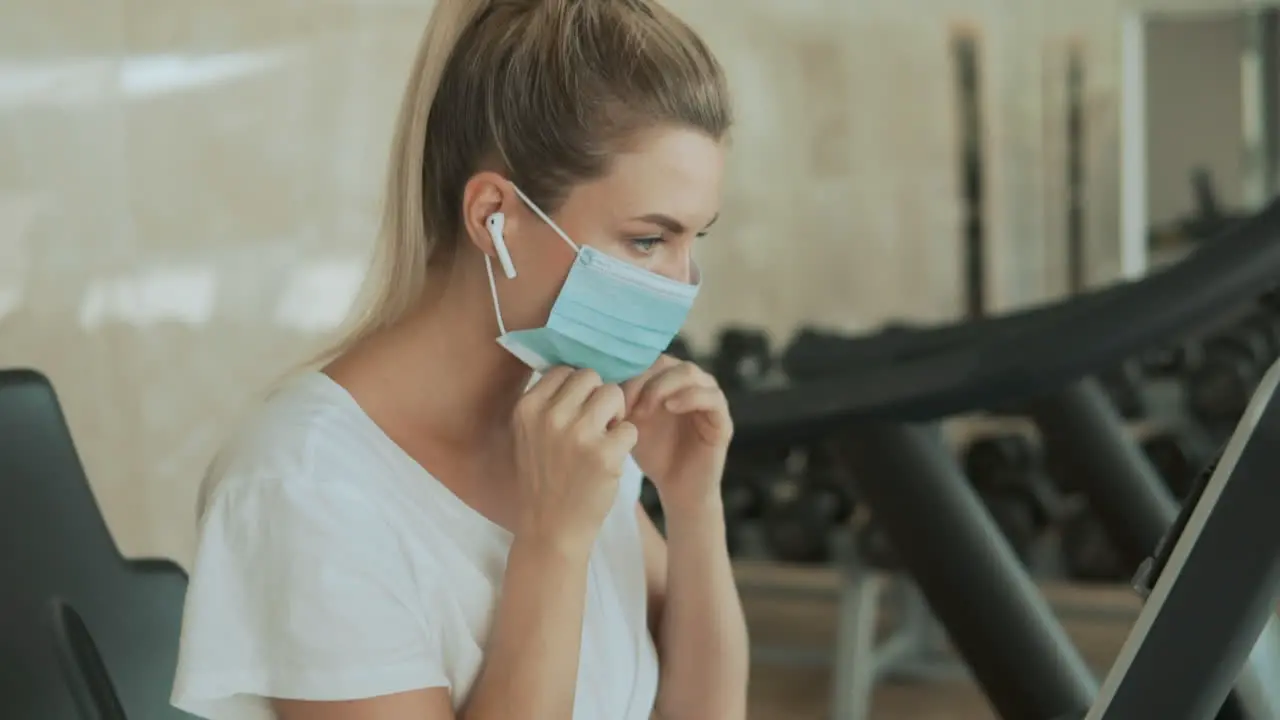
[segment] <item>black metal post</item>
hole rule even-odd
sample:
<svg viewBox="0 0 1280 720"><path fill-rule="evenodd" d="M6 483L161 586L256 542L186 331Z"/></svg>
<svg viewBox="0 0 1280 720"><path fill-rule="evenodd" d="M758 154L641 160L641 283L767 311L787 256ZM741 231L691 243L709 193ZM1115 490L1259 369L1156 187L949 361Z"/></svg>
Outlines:
<svg viewBox="0 0 1280 720"><path fill-rule="evenodd" d="M964 286L967 318L971 320L983 317L987 314L987 246L985 221L986 211L984 198L985 184L983 105L981 98L982 86L982 65L976 38L966 33L954 38L953 49L957 72L957 96L959 100L961 148L961 171L960 175L965 214L963 233L965 260Z"/></svg>
<svg viewBox="0 0 1280 720"><path fill-rule="evenodd" d="M1136 440L1132 437L1119 413L1095 379L1085 379L1030 404L1028 410L1039 428L1048 451L1061 460L1072 474L1072 481L1085 493L1129 571L1133 571L1149 556L1177 517L1178 503Z"/></svg>
<svg viewBox="0 0 1280 720"><path fill-rule="evenodd" d="M905 567L909 571L999 715L1010 720L1029 720L1082 712L1093 702L1098 682L1066 634L934 428L878 423L856 429L847 448L847 457L857 477L859 492Z"/></svg>
<svg viewBox="0 0 1280 720"><path fill-rule="evenodd" d="M1081 48L1075 46L1069 51L1067 74L1067 123L1066 153L1067 169L1066 173L1068 201L1067 205L1066 228L1068 281L1070 295L1078 295L1085 291L1087 283L1086 242L1084 221L1085 215L1084 198L1085 194L1084 177L1085 134L1084 125L1084 65Z"/></svg>

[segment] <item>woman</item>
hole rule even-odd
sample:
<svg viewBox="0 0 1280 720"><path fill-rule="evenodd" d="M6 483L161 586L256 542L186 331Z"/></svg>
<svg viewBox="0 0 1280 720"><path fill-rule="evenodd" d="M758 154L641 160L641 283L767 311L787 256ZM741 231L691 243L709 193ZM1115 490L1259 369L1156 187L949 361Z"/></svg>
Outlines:
<svg viewBox="0 0 1280 720"><path fill-rule="evenodd" d="M717 719L745 717L748 639L727 556L719 482L732 429L723 394L698 367L660 355L687 315L700 282L692 248L717 216L730 108L723 72L699 38L671 13L649 0L438 0L417 58L395 135L379 263L369 278L367 312L322 368L287 380L224 449L202 488L200 539L185 611L174 704L204 718L311 720ZM637 503L642 472L657 486L666 518L665 541Z"/></svg>

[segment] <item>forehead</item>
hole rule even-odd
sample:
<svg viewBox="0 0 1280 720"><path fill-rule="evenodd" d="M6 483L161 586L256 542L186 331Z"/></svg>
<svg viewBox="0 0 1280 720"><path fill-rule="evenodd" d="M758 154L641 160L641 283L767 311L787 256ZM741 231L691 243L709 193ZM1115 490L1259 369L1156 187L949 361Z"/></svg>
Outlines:
<svg viewBox="0 0 1280 720"><path fill-rule="evenodd" d="M568 201L581 200L584 205L607 208L614 214L628 218L651 213L666 214L693 227L701 227L711 220L719 210L725 151L722 143L694 130L662 128L646 132L630 143L626 151L615 156L608 173L600 179L581 186Z"/></svg>

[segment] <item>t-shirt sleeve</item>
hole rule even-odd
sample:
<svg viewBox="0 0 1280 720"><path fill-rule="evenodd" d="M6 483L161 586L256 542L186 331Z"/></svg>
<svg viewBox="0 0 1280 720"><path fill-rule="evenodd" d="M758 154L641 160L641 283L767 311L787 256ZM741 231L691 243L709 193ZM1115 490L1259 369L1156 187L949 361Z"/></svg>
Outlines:
<svg viewBox="0 0 1280 720"><path fill-rule="evenodd" d="M178 708L210 720L269 718L267 699L348 700L447 685L439 639L400 541L376 502L359 484L299 478L241 479L212 496L205 508L185 606L173 703Z"/></svg>

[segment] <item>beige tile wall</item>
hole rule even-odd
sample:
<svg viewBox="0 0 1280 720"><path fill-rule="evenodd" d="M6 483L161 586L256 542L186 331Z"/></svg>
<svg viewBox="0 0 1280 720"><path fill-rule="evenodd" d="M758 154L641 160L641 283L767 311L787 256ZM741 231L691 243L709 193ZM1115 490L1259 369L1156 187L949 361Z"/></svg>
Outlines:
<svg viewBox="0 0 1280 720"><path fill-rule="evenodd" d="M193 539L193 499L200 472L221 435L257 389L314 345L344 311L369 248L392 113L430 1L338 0L11 0L0 4L0 366L30 365L49 373L58 389L102 507L125 553L189 557ZM672 0L717 48L733 79L741 117L721 228L704 250L710 286L690 328L704 346L715 325L732 319L760 324L783 336L802 320L860 328L894 315L941 320L957 315L960 299L957 137L948 35L959 28L982 38L989 137L992 304L1006 308L1062 292L1061 186L1063 57L1073 43L1084 47L1089 60L1091 274L1102 281L1116 270L1117 30L1113 0L921 0Z"/></svg>

